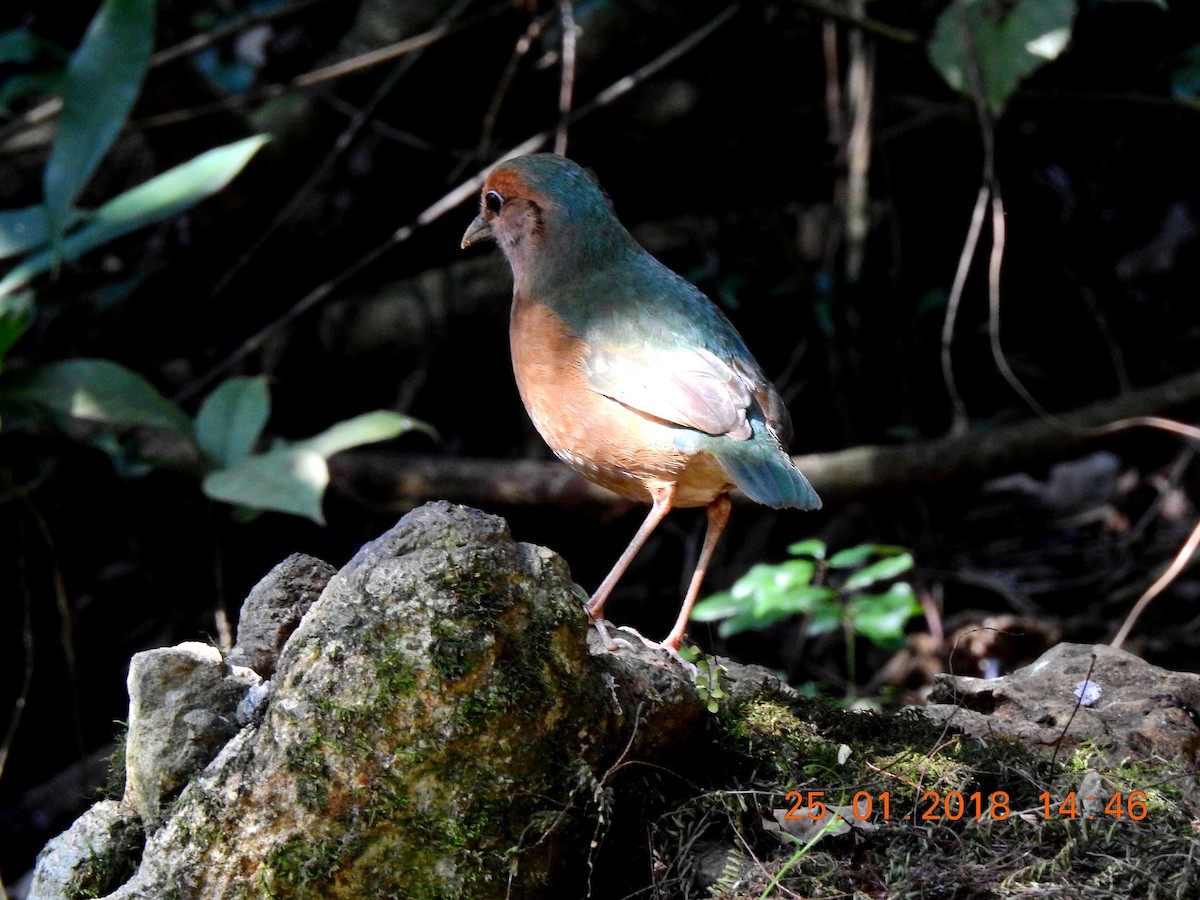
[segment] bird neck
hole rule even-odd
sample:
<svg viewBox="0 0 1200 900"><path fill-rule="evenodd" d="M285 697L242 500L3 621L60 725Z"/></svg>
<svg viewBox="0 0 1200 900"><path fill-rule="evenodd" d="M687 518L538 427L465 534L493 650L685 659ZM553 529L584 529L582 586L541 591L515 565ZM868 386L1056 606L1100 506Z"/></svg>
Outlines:
<svg viewBox="0 0 1200 900"><path fill-rule="evenodd" d="M514 287L518 293L546 297L590 280L611 267L623 265L643 252L625 228L612 214L600 215L591 210L575 210L565 207L556 209L547 218L546 227L538 229L515 244L505 248L514 276Z"/></svg>

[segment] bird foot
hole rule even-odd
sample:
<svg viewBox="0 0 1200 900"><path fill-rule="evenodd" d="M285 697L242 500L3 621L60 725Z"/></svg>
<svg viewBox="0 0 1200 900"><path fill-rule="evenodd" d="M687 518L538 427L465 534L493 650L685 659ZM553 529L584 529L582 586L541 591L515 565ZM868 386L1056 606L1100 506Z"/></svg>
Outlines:
<svg viewBox="0 0 1200 900"><path fill-rule="evenodd" d="M645 646L653 650L663 650L678 662L680 666L694 678L699 674L697 667L683 658L677 649L663 642L657 642L647 638L635 629L629 626L618 626L616 630L627 632L633 635ZM610 652L616 652L622 645L634 650L634 645L624 638L614 637L609 633L608 626L604 619L588 613L588 620L595 628L606 649Z"/></svg>
<svg viewBox="0 0 1200 900"><path fill-rule="evenodd" d="M657 642L647 638L635 629L629 626L619 626L617 630L627 632L633 635L647 647L653 650L663 650L674 659L694 678L698 673L697 667L683 658L677 649L663 642Z"/></svg>
<svg viewBox="0 0 1200 900"><path fill-rule="evenodd" d="M606 623L602 618L595 618L588 614L589 622L594 625L598 634L609 652L613 652L617 650L619 645L616 640L609 635Z"/></svg>

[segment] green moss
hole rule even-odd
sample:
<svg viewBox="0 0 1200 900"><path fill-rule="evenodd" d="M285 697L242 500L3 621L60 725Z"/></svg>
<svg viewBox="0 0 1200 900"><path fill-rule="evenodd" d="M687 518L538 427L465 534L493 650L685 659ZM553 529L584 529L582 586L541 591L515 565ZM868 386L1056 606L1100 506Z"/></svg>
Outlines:
<svg viewBox="0 0 1200 900"><path fill-rule="evenodd" d="M113 751L107 761L107 776L105 785L98 791L99 799L121 800L124 794L126 781L126 749L128 733L128 723L124 721L116 721L118 729L113 738Z"/></svg>
<svg viewBox="0 0 1200 900"><path fill-rule="evenodd" d="M271 897L314 898L352 891L358 896L419 900L490 895L506 881L523 828L546 810L548 796L568 796L570 790L548 782L543 773L553 771L557 761L538 741L521 737L542 724L547 706L555 701L544 692L545 674L555 655L551 635L560 625L558 613L520 625L529 635L498 646L502 617L527 613L516 582L497 568L499 556L490 549L455 549L455 570L430 586L439 595L428 603L454 602L433 623L427 658L420 660L402 614L376 628L355 633L335 695L314 700L302 724L312 738L287 748L287 766L295 779L302 803L329 824L328 834L294 834L271 850L261 868L262 891ZM425 719L425 699L436 691L443 705L454 694L451 721ZM489 752L498 741L505 744L501 756ZM541 846L530 859L545 857ZM549 816L558 827L562 816Z"/></svg>
<svg viewBox="0 0 1200 900"><path fill-rule="evenodd" d="M403 650L393 647L371 656L374 669L375 681L379 686L380 695L391 699L411 694L416 688L418 681L417 669L409 662L409 657Z"/></svg>
<svg viewBox="0 0 1200 900"><path fill-rule="evenodd" d="M65 896L71 900L78 898L97 898L106 896L130 878L137 869L137 857L127 852L128 848L118 847L99 852L92 851L77 869L65 890Z"/></svg>
<svg viewBox="0 0 1200 900"><path fill-rule="evenodd" d="M759 862L739 869L736 858L726 856L732 881L759 878L754 897L776 875L783 887L770 895L792 893L816 898L862 896L971 898L1054 894L1065 896L1195 896L1200 889L1200 870L1188 797L1195 799L1195 774L1169 760L1124 761L1113 766L1094 746L1055 755L1054 748L1032 748L1010 738L972 739L917 716L882 716L813 707L801 701L756 699L714 719L721 753L689 776L710 786L682 803L674 803L667 819L656 824L656 857L670 862L659 883L686 876L693 846L716 843L732 848L754 846ZM827 805L849 805L861 790L873 799L873 816L866 825L803 848L806 840L753 843L761 821L777 821L796 804L808 807L812 791ZM1099 784L1102 802L1085 811L1079 794L1086 776ZM1138 793L1140 821L1128 817L1130 792ZM881 795L888 793L890 818L883 820ZM1075 803L1061 804L1073 790Z"/></svg>
<svg viewBox="0 0 1200 900"><path fill-rule="evenodd" d="M204 853L221 839L222 833L219 821L221 810L220 803L205 790L198 772L172 804L163 819L174 820L183 846L195 848Z"/></svg>
<svg viewBox="0 0 1200 900"><path fill-rule="evenodd" d="M473 890L504 870L507 848L486 846L505 832L513 801L507 798L471 803L456 817L417 810L409 797L386 788L367 791L355 798L358 814L336 839L294 835L270 851L260 872L260 885L267 896L275 898L315 898L327 896L333 884L352 885L361 897L443 898L473 895Z"/></svg>
<svg viewBox="0 0 1200 900"><path fill-rule="evenodd" d="M511 592L504 582L509 580L508 573L497 573L491 558L493 554L471 551L466 560L455 560L453 565L448 567L439 582L440 589L455 598L454 617L464 619L489 630L493 629L512 604Z"/></svg>
<svg viewBox="0 0 1200 900"><path fill-rule="evenodd" d="M455 623L441 626L438 634L430 649L430 662L435 672L445 681L459 681L475 670L485 657L488 645L486 633L470 626L462 627Z"/></svg>
<svg viewBox="0 0 1200 900"><path fill-rule="evenodd" d="M318 732L314 732L306 743L293 743L286 748L285 755L288 770L294 775L299 800L307 809L320 813L326 812L330 804L330 767L325 755L324 742Z"/></svg>

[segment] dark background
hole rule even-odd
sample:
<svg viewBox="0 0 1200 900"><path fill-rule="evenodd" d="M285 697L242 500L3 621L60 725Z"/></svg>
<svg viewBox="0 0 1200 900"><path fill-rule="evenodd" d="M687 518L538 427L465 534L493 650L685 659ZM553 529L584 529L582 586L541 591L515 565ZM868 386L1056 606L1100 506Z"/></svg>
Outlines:
<svg viewBox="0 0 1200 900"><path fill-rule="evenodd" d="M466 202L361 269L228 373L271 375L271 434L298 439L370 409L396 408L436 427L440 441L416 434L335 460L324 526L270 512L245 523L201 494L195 476L167 471L131 472L95 448L48 428L0 431L0 705L5 723L28 672L31 692L0 781L0 873L10 882L89 799L97 764L42 794L31 791L110 743L126 710L124 678L131 653L184 640L216 640L215 608L235 610L251 586L288 553L305 550L339 566L401 513L377 478L381 452L399 474L409 455L510 460L549 457L522 410L509 370L506 325L510 279L499 254L458 251L476 201ZM724 306L789 402L799 454L941 437L952 425L939 359L945 304L980 183L984 155L976 110L931 68L924 43L943 4L881 1L868 6L871 17L914 35L914 42L869 37L875 68L869 231L862 279L847 282L840 202L847 174L843 140L830 132L829 71L844 90L848 32L802 2L751 2L691 52L613 103L570 126L568 154L595 172L636 237ZM275 138L227 191L181 218L122 239L39 284L37 323L6 360L11 370L70 357L108 357L140 372L194 413L211 367L325 281L338 277L458 183L557 118L559 25L553 16L516 69L489 137L481 124L520 37L553 5L529 2L446 36L419 53L271 100L250 94L214 112L204 106L231 95L186 58L152 70L130 125L83 198L88 206L217 144L265 130ZM1068 51L1027 79L995 127L996 169L1008 216L1002 299L1003 343L1010 365L1045 409L1064 412L1196 370L1199 359L1200 108L1178 85L1200 35L1194 2L1083 2ZM1105 641L1194 526L1198 481L1184 440L1145 429L1108 440L1067 499L1051 490L1054 456L1030 461L1016 481L906 490L833 504L813 515L738 507L708 585L722 590L754 562L781 559L789 542L819 535L836 547L870 541L911 547L918 563L912 580L950 630L1000 614L1020 618L1015 665L1052 640ZM431 27L449 3L323 3L272 22L254 84L268 85ZM575 107L701 27L721 5L614 0L580 5ZM624 547L645 511L625 504L550 507L479 503L508 518L515 536L561 551L581 585L594 588ZM612 617L661 636L672 622L703 528L701 513L674 513L635 563L610 608ZM724 641L703 625L691 629L698 643L840 693L869 684L889 655L865 646L852 676L837 642L806 639L801 622ZM987 339L986 228L955 331L954 368L974 434L1033 415L998 373ZM1165 666L1196 671L1200 580L1186 571L1143 617L1130 648ZM48 137L8 121L0 151L0 209L38 203ZM67 51L78 43L96 4L15 2L0 12L0 30L23 25ZM240 12L245 3L163 2L155 47L168 47ZM319 179L309 180L350 120L399 64L407 67L360 133ZM197 113L167 125L157 117L185 109ZM460 20L488 8L461 3ZM368 27L366 10L388 14Z"/></svg>

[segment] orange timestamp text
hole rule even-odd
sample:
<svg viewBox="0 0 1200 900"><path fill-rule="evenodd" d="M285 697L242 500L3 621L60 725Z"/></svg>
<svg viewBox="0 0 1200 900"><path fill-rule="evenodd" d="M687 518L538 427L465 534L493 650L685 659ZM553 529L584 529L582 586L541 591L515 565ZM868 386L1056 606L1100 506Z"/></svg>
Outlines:
<svg viewBox="0 0 1200 900"><path fill-rule="evenodd" d="M1013 815L1009 793L1003 791L966 793L957 791L942 792L925 790L918 799L915 810L903 815L893 805L889 791L874 793L863 790L853 794L847 811L858 821L877 820L898 820L922 822L956 821L969 818L1002 821ZM1039 796L1040 807L1022 811L1023 815L1041 813L1043 818L1091 818L1102 817L1140 821L1148 815L1147 796L1144 791L1132 791L1127 793L1117 792L1101 797L1089 796L1082 804L1072 791L1061 801L1057 801L1046 791ZM786 820L810 820L818 823L832 813L846 819L843 805L831 810L824 791L788 791L785 799L790 806L782 817Z"/></svg>

